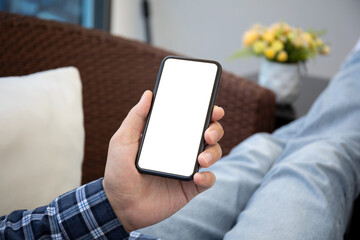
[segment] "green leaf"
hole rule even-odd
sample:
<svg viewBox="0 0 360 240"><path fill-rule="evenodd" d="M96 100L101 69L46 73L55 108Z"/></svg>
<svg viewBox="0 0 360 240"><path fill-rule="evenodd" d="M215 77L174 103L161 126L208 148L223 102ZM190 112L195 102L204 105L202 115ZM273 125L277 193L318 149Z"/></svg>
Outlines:
<svg viewBox="0 0 360 240"><path fill-rule="evenodd" d="M306 31L309 33L316 36L322 36L326 34L327 33L327 29L318 30L312 29L314 28L310 28Z"/></svg>
<svg viewBox="0 0 360 240"><path fill-rule="evenodd" d="M254 56L254 51L253 53L252 48L244 48L239 50L238 50L233 53L229 58L227 58L228 61L232 61L236 59L243 58L248 58L252 56Z"/></svg>

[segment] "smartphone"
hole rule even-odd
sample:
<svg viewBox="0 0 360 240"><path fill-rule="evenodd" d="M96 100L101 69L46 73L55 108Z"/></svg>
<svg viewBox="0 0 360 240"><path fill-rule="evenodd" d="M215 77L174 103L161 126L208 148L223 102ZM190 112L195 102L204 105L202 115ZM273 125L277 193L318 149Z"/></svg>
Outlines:
<svg viewBox="0 0 360 240"><path fill-rule="evenodd" d="M203 150L205 146L204 133L209 125L222 70L221 65L215 61L187 58L172 56L168 56L162 60L154 90L152 102L140 143L136 159L136 166L139 172L173 178L183 180L192 180L194 175L198 170L198 156Z"/></svg>

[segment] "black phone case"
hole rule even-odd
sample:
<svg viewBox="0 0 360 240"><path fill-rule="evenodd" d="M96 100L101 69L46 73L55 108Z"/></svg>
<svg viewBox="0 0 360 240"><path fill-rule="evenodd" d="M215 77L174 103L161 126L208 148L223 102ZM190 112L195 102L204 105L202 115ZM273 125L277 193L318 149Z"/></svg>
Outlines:
<svg viewBox="0 0 360 240"><path fill-rule="evenodd" d="M192 61L205 62L216 64L218 68L217 71L211 96L209 103L205 124L203 128L201 140L199 144L199 148L197 156L204 150L205 145L204 134L210 123L212 112L216 97L221 76L222 71L222 67L218 62L210 60L199 59L182 57L176 56L167 56L162 60L157 78L154 89L153 94L152 102L141 139L135 162L136 167L140 173L144 173L159 176L177 179L181 180L188 181L192 180L195 173L199 171L199 165L196 157L194 161L194 170L191 176L185 176L163 172L156 171L145 169L140 168L138 164L139 159L146 134L149 121L151 117L152 110L154 101L156 97L157 90L160 83L161 76L165 62L168 59L174 58L175 59L179 59Z"/></svg>

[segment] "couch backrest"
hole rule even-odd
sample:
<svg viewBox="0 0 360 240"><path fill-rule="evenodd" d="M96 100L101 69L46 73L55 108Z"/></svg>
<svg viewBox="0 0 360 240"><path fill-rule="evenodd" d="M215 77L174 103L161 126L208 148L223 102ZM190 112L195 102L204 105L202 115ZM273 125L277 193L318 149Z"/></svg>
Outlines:
<svg viewBox="0 0 360 240"><path fill-rule="evenodd" d="M0 76L22 75L65 66L75 66L79 69L83 85L83 102L86 139L82 181L84 183L103 176L109 140L131 108L139 99L144 90L153 89L160 63L165 56L173 54L146 44L114 36L100 31L84 29L77 26L0 12ZM225 109L226 115L222 122L225 129L225 135L221 143L224 154L228 153L233 146L252 134L259 131L272 131L274 126L275 100L273 93L252 83L224 71L222 77L216 103Z"/></svg>

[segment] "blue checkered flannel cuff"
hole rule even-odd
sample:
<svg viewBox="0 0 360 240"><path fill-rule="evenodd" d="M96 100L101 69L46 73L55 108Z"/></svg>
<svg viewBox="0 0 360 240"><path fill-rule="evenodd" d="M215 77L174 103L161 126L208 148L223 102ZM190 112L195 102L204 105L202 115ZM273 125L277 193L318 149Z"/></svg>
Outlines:
<svg viewBox="0 0 360 240"><path fill-rule="evenodd" d="M128 239L129 235L124 229L113 211L102 187L102 178L92 182L67 193L57 198L47 206L41 207L31 211L16 211L6 216L0 217L0 239L48 239L46 238L56 239Z"/></svg>

